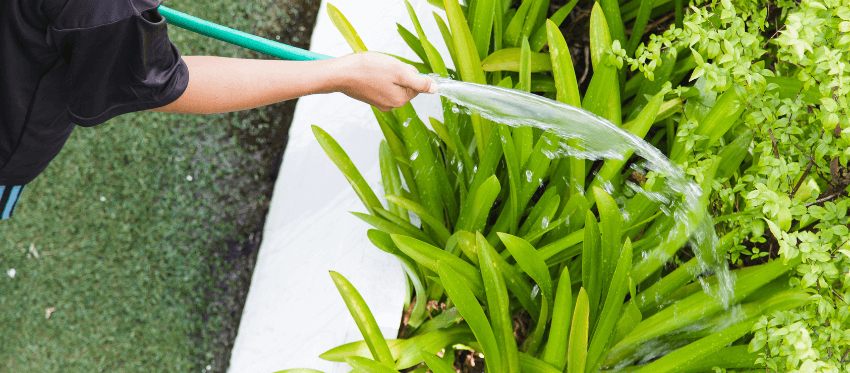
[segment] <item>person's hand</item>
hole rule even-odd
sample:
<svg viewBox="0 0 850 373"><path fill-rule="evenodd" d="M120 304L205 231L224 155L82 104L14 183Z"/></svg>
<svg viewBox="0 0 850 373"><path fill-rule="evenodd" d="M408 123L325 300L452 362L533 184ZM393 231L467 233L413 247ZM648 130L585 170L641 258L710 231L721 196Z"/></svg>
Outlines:
<svg viewBox="0 0 850 373"><path fill-rule="evenodd" d="M338 90L348 96L371 105L384 112L406 105L409 101L420 93L437 93L437 84L432 78L419 74L417 68L386 55L375 52L362 52L348 55L339 58L342 78Z"/></svg>

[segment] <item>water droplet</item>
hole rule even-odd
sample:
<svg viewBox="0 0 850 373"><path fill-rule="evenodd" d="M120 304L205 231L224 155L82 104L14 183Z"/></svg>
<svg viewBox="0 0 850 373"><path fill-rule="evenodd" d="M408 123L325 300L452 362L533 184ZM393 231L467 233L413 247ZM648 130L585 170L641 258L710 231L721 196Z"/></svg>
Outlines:
<svg viewBox="0 0 850 373"><path fill-rule="evenodd" d="M533 174L531 170L527 170L526 172L527 182L531 182Z"/></svg>
<svg viewBox="0 0 850 373"><path fill-rule="evenodd" d="M100 201L104 202L105 200L106 202L106 197L102 196L100 196Z"/></svg>
<svg viewBox="0 0 850 373"><path fill-rule="evenodd" d="M411 161L415 160L418 156L419 152L417 149L416 151L414 151L411 155L410 159Z"/></svg>
<svg viewBox="0 0 850 373"><path fill-rule="evenodd" d="M548 227L549 223L549 218L547 217L543 217L542 222L542 229L544 230Z"/></svg>
<svg viewBox="0 0 850 373"><path fill-rule="evenodd" d="M193 179L194 178L190 175L187 175L186 177L187 181L192 181Z"/></svg>
<svg viewBox="0 0 850 373"><path fill-rule="evenodd" d="M403 122L403 127L408 127L410 123L412 120L412 118L408 118L407 120Z"/></svg>

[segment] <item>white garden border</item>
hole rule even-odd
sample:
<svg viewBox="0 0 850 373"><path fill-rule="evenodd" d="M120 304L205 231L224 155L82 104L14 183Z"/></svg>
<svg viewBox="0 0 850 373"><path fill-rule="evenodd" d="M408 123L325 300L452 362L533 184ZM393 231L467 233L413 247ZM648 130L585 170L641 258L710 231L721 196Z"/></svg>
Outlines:
<svg viewBox="0 0 850 373"><path fill-rule="evenodd" d="M290 131L290 136L273 194L257 261L230 362L229 373L268 373L291 368L312 368L328 373L349 372L347 364L329 362L318 358L319 354L342 344L363 339L327 271L334 270L346 277L359 291L374 315L386 339L396 338L403 309L405 286L403 272L396 258L375 248L365 235L369 226L348 212L367 212L345 178L325 154L312 134L311 125L318 125L336 139L378 195L382 196L377 149L383 136L369 106L339 93L303 97L298 102ZM403 0L331 0L332 4L345 16L360 35L369 50L395 54L413 61L419 60L398 34L396 22L415 33ZM332 56L351 54L352 50L330 20L327 11L327 0L323 0L311 41L311 51ZM446 13L422 0L410 0L426 34L443 57L449 54L432 13L436 12L447 22ZM412 102L426 125L428 116L443 120L437 95L421 95ZM444 57L448 66L453 68L450 58Z"/></svg>

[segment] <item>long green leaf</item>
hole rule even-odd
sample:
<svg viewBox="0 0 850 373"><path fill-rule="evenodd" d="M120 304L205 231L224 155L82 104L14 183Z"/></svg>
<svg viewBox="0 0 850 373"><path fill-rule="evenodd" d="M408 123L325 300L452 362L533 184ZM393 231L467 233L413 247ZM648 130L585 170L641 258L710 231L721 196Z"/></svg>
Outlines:
<svg viewBox="0 0 850 373"><path fill-rule="evenodd" d="M432 12L433 15L449 52L453 65L457 67L460 66L458 57L456 51L455 53L454 41L453 37L449 28L440 16L436 12ZM428 0L431 1L439 1L442 9L443 2L440 0Z"/></svg>
<svg viewBox="0 0 850 373"><path fill-rule="evenodd" d="M582 107L581 99L569 50L564 37L554 22L550 20L546 22L546 29L553 75L557 91L556 100L577 107ZM561 194L561 200L564 204L572 195L583 194L585 183L585 160L570 156L568 163L561 162L564 166L568 166L568 178ZM581 148L580 141L576 139L571 139L567 141L568 146L575 148ZM556 179L556 183L561 181Z"/></svg>
<svg viewBox="0 0 850 373"><path fill-rule="evenodd" d="M490 39L492 32L496 0L475 0L475 12L473 16L473 22L471 28L471 32L479 58L485 58L489 51Z"/></svg>
<svg viewBox="0 0 850 373"><path fill-rule="evenodd" d="M510 200L503 210L503 214L507 213L508 229L508 233L516 232L519 219L518 195L520 182L519 179L519 161L514 144L511 133L507 126L502 124L498 124L498 129L501 139L503 151L508 170L508 174L509 196Z"/></svg>
<svg viewBox="0 0 850 373"><path fill-rule="evenodd" d="M596 218L589 210L586 215L582 256L582 285L587 289L588 295L588 303L591 310L595 310L590 315L590 323L591 327L596 325L597 312L594 312L599 309L603 281L601 260L602 262L601 237Z"/></svg>
<svg viewBox="0 0 850 373"><path fill-rule="evenodd" d="M549 54L554 80L558 94L557 101L581 108L580 95L571 56L564 37L555 23L550 20L546 22L546 29L549 47Z"/></svg>
<svg viewBox="0 0 850 373"><path fill-rule="evenodd" d="M421 352L422 358L430 370L434 373L456 373L452 368L452 366L444 362L440 359L434 355L425 352Z"/></svg>
<svg viewBox="0 0 850 373"><path fill-rule="evenodd" d="M576 231L580 230L584 225L586 213L589 209L589 204L586 197L580 194L575 194L565 203L562 199L559 208L558 220L563 219L568 223L556 227L550 234L546 235L539 245L542 245L541 250L554 242L559 240ZM550 185L553 183L550 180Z"/></svg>
<svg viewBox="0 0 850 373"><path fill-rule="evenodd" d="M429 60L425 52L425 50L421 42L418 37L405 28L400 24L396 23L398 32L407 45L408 45L421 60L424 63L430 67Z"/></svg>
<svg viewBox="0 0 850 373"><path fill-rule="evenodd" d="M548 321L549 310L551 299L554 299L553 288L547 267L544 261L531 244L519 237L499 232L498 235L507 249L516 260L518 264L538 285L541 290L542 295L541 302L541 312L533 333L527 341L527 352L534 355L542 340L543 334Z"/></svg>
<svg viewBox="0 0 850 373"><path fill-rule="evenodd" d="M455 66L459 70L460 76L463 81L481 84L486 84L484 73L481 67L481 59L478 53L466 20L463 15L457 0L443 0L457 55L458 60L455 61ZM490 130L488 122L481 118L479 114L472 114L471 117L479 153L484 154L484 141L489 135Z"/></svg>
<svg viewBox="0 0 850 373"><path fill-rule="evenodd" d="M458 230L464 230L474 232L483 231L492 206L501 189L498 179L493 175L480 185L475 192L474 197L465 203L469 205L464 207L458 222Z"/></svg>
<svg viewBox="0 0 850 373"><path fill-rule="evenodd" d="M424 351L431 354L436 353L455 344L464 344L474 340L475 336L466 324L456 324L443 328L439 328L413 338L410 341L401 352L394 369L400 370L409 368L423 362L418 352Z"/></svg>
<svg viewBox="0 0 850 373"><path fill-rule="evenodd" d="M452 269L449 265L441 261L438 264L438 272L441 281L447 293L456 306L459 311L481 345L485 356L488 360L486 367L487 373L495 373L502 372L501 359L501 354L498 348L493 331L478 301L469 288L464 282L459 280L459 274Z"/></svg>
<svg viewBox="0 0 850 373"><path fill-rule="evenodd" d="M348 21L336 7L329 3L327 5L327 11L330 19L340 33L352 48L355 53L367 51L365 45L357 33Z"/></svg>
<svg viewBox="0 0 850 373"><path fill-rule="evenodd" d="M553 188L548 188L534 206L523 224L518 231L517 235L522 237L528 241L527 237L531 236L540 231L548 228L551 221L554 225L554 215L558 207L560 198L557 193L557 190Z"/></svg>
<svg viewBox="0 0 850 373"><path fill-rule="evenodd" d="M598 371L614 336L614 328L621 309L623 305L623 300L626 294L628 287L628 279L632 261L632 252L631 241L627 239L619 256L615 272L610 282L611 286L606 299L604 307L598 319L588 351L588 357L586 373L594 372Z"/></svg>
<svg viewBox="0 0 850 373"><path fill-rule="evenodd" d="M329 271L332 278L336 286L343 298L347 307L365 340L373 357L386 366L394 366L394 360L386 341L383 336L371 312L362 297L348 280L337 272Z"/></svg>
<svg viewBox="0 0 850 373"><path fill-rule="evenodd" d="M453 268L454 272L459 274L463 279L467 285L479 299L485 299L483 284L478 270L468 263L461 259L443 250L419 240L407 236L392 234L391 238L398 248L412 258L416 262L433 271L436 272L438 268L438 262L443 262Z"/></svg>
<svg viewBox="0 0 850 373"><path fill-rule="evenodd" d="M591 46L591 57L594 73L587 91L582 103L583 108L610 121L618 126L622 125L620 93L617 68L609 64L603 57L611 47L612 41L608 25L598 2L594 6L591 15L590 34Z"/></svg>
<svg viewBox="0 0 850 373"><path fill-rule="evenodd" d="M587 346L589 331L589 306L587 293L582 286L579 291L573 316L568 349L567 354L567 364L568 368L567 372L575 373L576 372L580 373L585 371L587 356Z"/></svg>
<svg viewBox="0 0 850 373"><path fill-rule="evenodd" d="M549 299L554 299L552 284L548 269L543 259L539 256L538 252L531 244L519 237L500 232L498 235L507 249L516 260L525 273L527 273L539 286L543 294Z"/></svg>
<svg viewBox="0 0 850 373"><path fill-rule="evenodd" d="M506 48L494 52L482 60L482 66L483 70L488 72L499 71L507 71L520 72L520 66L521 48ZM535 73L552 71L553 66L549 54L545 53L530 52L530 71Z"/></svg>
<svg viewBox="0 0 850 373"><path fill-rule="evenodd" d="M399 158L408 159L408 155L406 147L402 141L397 121L393 114L383 112L372 106L370 106L377 120L393 156ZM412 200L420 202L420 194L415 182L412 172L408 164L397 162L401 174L406 182Z"/></svg>
<svg viewBox="0 0 850 373"><path fill-rule="evenodd" d="M549 364L532 356L532 355L526 353L520 352L519 357L520 364L520 368L523 373L558 373L562 371L557 369L556 369Z"/></svg>
<svg viewBox="0 0 850 373"><path fill-rule="evenodd" d="M437 245L437 243L423 232L419 230L401 226L384 218L385 217L365 214L357 212L351 212L351 213L365 222L382 231L389 234L401 234L406 236L410 236L423 241L431 245Z"/></svg>
<svg viewBox="0 0 850 373"><path fill-rule="evenodd" d="M514 295L520 303L529 313L534 320L536 320L540 311L540 307L535 303L531 297L532 288L523 272L515 267L507 263L505 259L498 255L494 260L494 262L501 272L504 277L507 287ZM465 254L473 258L477 261L478 255L477 240L476 236L469 232L459 232L459 242L467 247L461 246ZM462 241L468 239L470 235L473 237L466 242Z"/></svg>
<svg viewBox="0 0 850 373"><path fill-rule="evenodd" d="M600 248L601 252L600 272L601 276L601 286L600 299L606 299L610 285L619 283L610 280L614 274L615 269L622 245L621 236L622 217L619 208L613 198L603 190L599 188L593 188L592 190L596 200L600 218L601 244ZM600 313L605 305L601 305L598 309ZM631 243L628 248L631 250Z"/></svg>
<svg viewBox="0 0 850 373"><path fill-rule="evenodd" d="M501 273L494 262L498 254L479 232L476 236L478 251L478 259L487 298L487 309L493 328L497 345L501 354L501 364L505 372L519 372L519 358L509 306L509 299L505 283Z"/></svg>
<svg viewBox="0 0 850 373"><path fill-rule="evenodd" d="M345 362L345 357L359 356L361 357L368 358L372 357L367 342L364 340L344 344L331 349L319 355L319 358L329 361L340 362ZM401 352L414 340L410 339L391 339L386 341L394 359L398 359L401 355Z"/></svg>
<svg viewBox="0 0 850 373"><path fill-rule="evenodd" d="M620 317L617 322L614 332L615 333L611 342L613 344L618 342L633 330L642 319L642 316L638 308L635 303L634 299L631 299L621 313Z"/></svg>
<svg viewBox="0 0 850 373"><path fill-rule="evenodd" d="M704 292L698 292L664 309L641 322L631 333L611 349L612 353L608 358L610 363L616 363L629 355L636 345L682 327L700 319L716 314L723 308L723 304ZM799 256L785 263L781 260L776 259L766 264L757 266L751 270L738 276L734 293L729 300L729 304L733 304L744 298L782 274L795 267L801 260ZM720 292L719 285L715 285L711 289L712 294Z"/></svg>
<svg viewBox="0 0 850 373"><path fill-rule="evenodd" d="M440 246L444 246L452 234L437 218L430 214L430 213L425 207L418 203L402 197L391 195L386 195L385 198L389 201L403 208L412 212L418 216L424 224L428 225L437 233Z"/></svg>
<svg viewBox="0 0 850 373"><path fill-rule="evenodd" d="M452 307L425 322L413 333L412 338L436 330L445 329L458 323L462 318L456 308Z"/></svg>
<svg viewBox="0 0 850 373"><path fill-rule="evenodd" d="M685 366L697 361L698 359L706 357L728 345L748 333L758 319L750 319L738 322L727 328L710 336L701 339L684 347L680 348L661 358L645 366L636 372L649 373L657 373L680 372L681 367Z"/></svg>
<svg viewBox="0 0 850 373"><path fill-rule="evenodd" d="M401 194L402 187L401 178L398 170L398 166L385 140L382 140L379 149L379 162L384 190L386 194ZM388 210L399 217L404 218L407 216L407 211L394 203L388 202Z"/></svg>
<svg viewBox="0 0 850 373"><path fill-rule="evenodd" d="M345 152L333 138L326 132L313 124L312 129L315 137L327 155L341 171L366 207L370 213L374 214L375 207L383 207L375 194Z"/></svg>
<svg viewBox="0 0 850 373"><path fill-rule="evenodd" d="M353 370L357 372L368 373L398 373L395 369L390 368L375 361L366 358L353 356L355 357L346 357L345 362L354 369Z"/></svg>
<svg viewBox="0 0 850 373"><path fill-rule="evenodd" d="M431 147L427 130L409 102L403 108L392 109L402 124L401 129L403 139L410 154L411 164L414 179L422 196L421 201L424 206L428 207L433 216L442 219L444 206L450 218L450 223L454 225L459 209L454 193L442 193L445 188L450 188L445 170L440 164Z"/></svg>
<svg viewBox="0 0 850 373"><path fill-rule="evenodd" d="M559 371L563 371L567 361L567 356L570 331L570 325L573 311L571 281L568 268L564 266L558 283L554 303L551 326L549 330L549 337L543 355L543 361L555 367Z"/></svg>
<svg viewBox="0 0 850 373"><path fill-rule="evenodd" d="M695 278L696 275L700 274L702 265L697 257L690 260L682 265L659 281L637 294L635 301L638 308L642 313L647 311L657 306L659 302L675 291ZM717 253L721 252L725 253L733 244L737 229L728 233L717 242L716 247Z"/></svg>
<svg viewBox="0 0 850 373"><path fill-rule="evenodd" d="M626 54L630 56L633 55L638 46L643 35L652 11L653 10L654 0L640 0L640 8L636 19L632 27L632 32L626 46Z"/></svg>
<svg viewBox="0 0 850 373"><path fill-rule="evenodd" d="M523 0L520 6L504 31L504 44L508 47L515 47L519 45L524 22L531 8L532 4L535 0Z"/></svg>
<svg viewBox="0 0 850 373"><path fill-rule="evenodd" d="M730 143L723 147L719 154L722 162L719 167L715 177L721 179L725 179L730 177L737 171L747 154L750 145L754 136L753 130L747 130Z"/></svg>
<svg viewBox="0 0 850 373"><path fill-rule="evenodd" d="M561 7L544 23L544 27L538 28L530 39L530 43L532 51L539 52L547 42L548 23L552 22L557 29L566 18L578 2L578 0L571 0L569 3ZM552 49L551 42L550 45L550 50Z"/></svg>
<svg viewBox="0 0 850 373"><path fill-rule="evenodd" d="M622 159L606 159L602 167L597 174L591 184L591 188L600 187L609 183L617 188L620 185L619 180L615 180L628 160L633 154L634 150L628 150L623 155ZM636 120L628 129L629 132L641 138L645 136L653 124L666 92L658 92L645 108L641 112Z"/></svg>

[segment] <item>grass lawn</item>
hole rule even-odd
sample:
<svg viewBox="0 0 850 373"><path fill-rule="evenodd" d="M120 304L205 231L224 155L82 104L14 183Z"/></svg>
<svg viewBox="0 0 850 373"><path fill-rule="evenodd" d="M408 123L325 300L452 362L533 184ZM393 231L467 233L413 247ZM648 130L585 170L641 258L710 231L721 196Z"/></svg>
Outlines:
<svg viewBox="0 0 850 373"><path fill-rule="evenodd" d="M178 115L142 112L122 116L93 128L77 128L58 157L24 191L13 218L0 224L0 372L180 372L225 371L256 254L256 250L274 179L275 159L284 147L294 101L251 111L220 115ZM303 47L307 47L319 0L231 0L169 0L164 5L219 23ZM172 27L168 34L184 55L200 54L258 58L257 54ZM16 273L13 279L6 272L14 267ZM47 308L56 308L47 320Z"/></svg>

